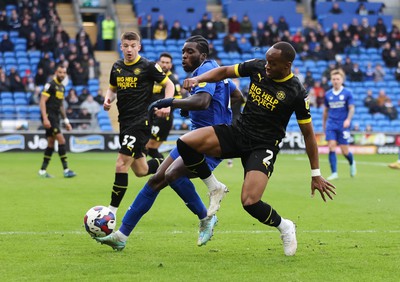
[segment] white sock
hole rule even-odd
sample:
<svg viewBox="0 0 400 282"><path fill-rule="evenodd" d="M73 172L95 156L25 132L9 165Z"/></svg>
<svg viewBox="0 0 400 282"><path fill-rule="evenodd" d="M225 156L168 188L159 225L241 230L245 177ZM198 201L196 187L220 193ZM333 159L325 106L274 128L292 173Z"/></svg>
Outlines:
<svg viewBox="0 0 400 282"><path fill-rule="evenodd" d="M217 186L219 186L220 183L212 173L210 176L205 179L203 179L203 181L206 185L208 187L209 191L211 191L215 190Z"/></svg>
<svg viewBox="0 0 400 282"><path fill-rule="evenodd" d="M123 233L118 230L118 231L115 232L115 235L119 241L124 242L126 242L128 238L129 237L123 234Z"/></svg>
<svg viewBox="0 0 400 282"><path fill-rule="evenodd" d="M286 230L290 227L288 220L287 220L282 217L281 218L281 222L277 227L277 229L281 232L285 231Z"/></svg>
<svg viewBox="0 0 400 282"><path fill-rule="evenodd" d="M69 170L69 168L65 169L64 168L64 173L67 173Z"/></svg>
<svg viewBox="0 0 400 282"><path fill-rule="evenodd" d="M108 207L114 214L116 216L118 208L110 205Z"/></svg>
<svg viewBox="0 0 400 282"><path fill-rule="evenodd" d="M46 173L46 170L39 170L39 174L41 174L41 175Z"/></svg>

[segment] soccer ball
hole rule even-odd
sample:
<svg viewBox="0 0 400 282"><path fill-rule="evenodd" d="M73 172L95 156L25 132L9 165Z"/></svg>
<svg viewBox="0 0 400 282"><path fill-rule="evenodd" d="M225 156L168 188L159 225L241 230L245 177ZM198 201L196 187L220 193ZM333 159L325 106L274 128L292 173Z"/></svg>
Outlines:
<svg viewBox="0 0 400 282"><path fill-rule="evenodd" d="M103 237L111 234L116 226L116 222L114 213L108 208L104 206L95 206L88 210L84 217L84 222L85 228L89 235L93 237Z"/></svg>

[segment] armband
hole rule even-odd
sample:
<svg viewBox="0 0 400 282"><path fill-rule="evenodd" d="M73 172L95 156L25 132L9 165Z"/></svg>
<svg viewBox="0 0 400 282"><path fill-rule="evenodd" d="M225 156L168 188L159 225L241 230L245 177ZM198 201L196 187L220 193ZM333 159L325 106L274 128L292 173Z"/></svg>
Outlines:
<svg viewBox="0 0 400 282"><path fill-rule="evenodd" d="M312 177L321 176L321 174L320 169L312 169L311 171L311 175Z"/></svg>
<svg viewBox="0 0 400 282"><path fill-rule="evenodd" d="M64 123L66 124L70 124L69 119L68 118L64 118Z"/></svg>

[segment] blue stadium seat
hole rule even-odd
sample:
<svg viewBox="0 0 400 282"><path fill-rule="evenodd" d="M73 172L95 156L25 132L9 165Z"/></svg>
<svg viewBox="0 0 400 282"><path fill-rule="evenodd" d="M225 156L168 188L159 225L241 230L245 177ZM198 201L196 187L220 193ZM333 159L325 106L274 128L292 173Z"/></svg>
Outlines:
<svg viewBox="0 0 400 282"><path fill-rule="evenodd" d="M12 106L8 105L6 106L2 106L2 119L8 120L11 119L16 119L16 111L15 106Z"/></svg>
<svg viewBox="0 0 400 282"><path fill-rule="evenodd" d="M16 98L14 101L14 103L16 106L27 105L28 105L28 102L26 98Z"/></svg>
<svg viewBox="0 0 400 282"><path fill-rule="evenodd" d="M2 98L1 101L1 105L5 106L7 105L12 106L10 105L14 105L14 100L11 98Z"/></svg>
<svg viewBox="0 0 400 282"><path fill-rule="evenodd" d="M28 118L31 120L40 120L41 118L41 116L40 107L35 105L33 106L29 106L28 109Z"/></svg>
<svg viewBox="0 0 400 282"><path fill-rule="evenodd" d="M13 96L12 92L0 92L0 98L3 99L13 99Z"/></svg>
<svg viewBox="0 0 400 282"><path fill-rule="evenodd" d="M27 119L28 117L28 106L18 106L16 107L17 119Z"/></svg>

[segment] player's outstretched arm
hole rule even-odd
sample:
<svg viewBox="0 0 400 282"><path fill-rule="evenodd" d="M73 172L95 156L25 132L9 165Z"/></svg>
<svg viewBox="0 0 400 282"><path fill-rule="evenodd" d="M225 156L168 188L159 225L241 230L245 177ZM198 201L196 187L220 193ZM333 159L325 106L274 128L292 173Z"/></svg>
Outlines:
<svg viewBox="0 0 400 282"><path fill-rule="evenodd" d="M306 152L310 162L312 179L311 184L311 195L313 198L315 194L315 190L318 190L320 194L322 199L326 202L326 196L333 200L333 195L336 195L335 186L323 178L320 172L319 165L319 160L318 149L312 124L311 122L299 125L301 130L304 137L306 148Z"/></svg>
<svg viewBox="0 0 400 282"><path fill-rule="evenodd" d="M193 87L197 86L199 83L204 82L217 82L227 78L235 78L236 76L234 66L224 66L216 68L215 68L204 73L196 77L188 78L184 80L183 84L183 88L189 90Z"/></svg>

